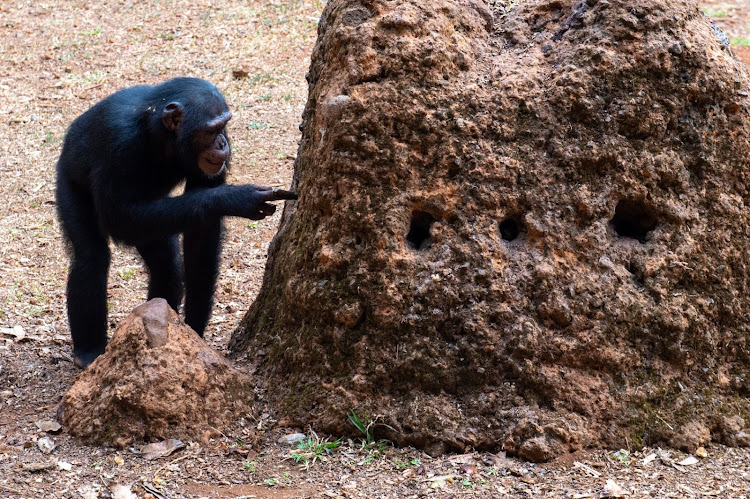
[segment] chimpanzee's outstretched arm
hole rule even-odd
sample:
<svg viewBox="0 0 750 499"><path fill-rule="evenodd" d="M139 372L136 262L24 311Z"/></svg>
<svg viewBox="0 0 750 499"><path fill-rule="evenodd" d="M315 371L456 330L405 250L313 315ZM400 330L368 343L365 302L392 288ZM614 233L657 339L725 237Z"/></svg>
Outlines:
<svg viewBox="0 0 750 499"><path fill-rule="evenodd" d="M180 196L159 198L152 201L145 201L127 204L111 203L103 210L107 215L107 225L111 234L114 238L131 244L158 239L189 230L210 220L227 216L236 216L259 220L274 213L276 207L268 202L285 199L296 199L296 194L268 187L252 185L220 185L215 187L190 189Z"/></svg>

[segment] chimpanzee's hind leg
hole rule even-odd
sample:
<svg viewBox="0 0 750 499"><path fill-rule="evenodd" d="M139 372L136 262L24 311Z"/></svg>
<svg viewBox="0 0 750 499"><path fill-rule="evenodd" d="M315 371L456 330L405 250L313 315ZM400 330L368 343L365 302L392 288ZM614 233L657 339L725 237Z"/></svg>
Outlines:
<svg viewBox="0 0 750 499"><path fill-rule="evenodd" d="M93 201L90 196L77 190L63 177L58 177L57 188L57 206L63 232L69 244L71 261L67 286L67 309L73 344L74 363L79 367L86 367L97 357L104 352L107 342L107 282L110 259L110 254L107 237L101 233L96 219Z"/></svg>

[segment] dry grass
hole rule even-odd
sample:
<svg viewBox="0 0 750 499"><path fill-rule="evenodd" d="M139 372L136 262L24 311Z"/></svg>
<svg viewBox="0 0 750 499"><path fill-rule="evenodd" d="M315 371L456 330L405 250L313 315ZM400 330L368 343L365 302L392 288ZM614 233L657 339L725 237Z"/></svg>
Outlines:
<svg viewBox="0 0 750 499"><path fill-rule="evenodd" d="M0 497L108 497L116 482L131 487L142 497L377 497L431 496L600 497L608 478L614 478L636 497L692 497L716 493L729 497L750 497L749 454L741 450L709 449L709 458L684 473L661 462L626 465L606 452L575 455L590 468L572 466L573 459L553 467L536 467L486 454L432 458L414 450L374 449L348 442L325 461L304 470L291 463L288 450L274 441L282 430L269 416L239 421L235 431L223 438L195 444L170 459L150 463L121 450L81 447L65 435L52 436L58 447L49 457L37 449L36 441L45 435L34 422L54 418L57 404L77 372L70 362L70 344L64 306L64 287L68 263L60 239L54 204L54 167L68 123L97 100L128 85L159 82L173 76L188 75L209 79L219 85L235 115L230 126L235 154L231 182L289 185L299 136L298 125L308 89L304 79L322 5L317 0L220 2L159 0L103 2L53 0L46 2L0 2L0 136L4 137L0 157L0 466ZM229 221L214 314L206 337L220 351L260 287L267 246L278 222L278 215L256 224L243 220ZM109 282L110 323L113 327L146 297L146 280L140 261L132 251L115 247ZM245 70L246 78L233 78L233 70ZM32 471L32 465L52 466L39 472Z"/></svg>

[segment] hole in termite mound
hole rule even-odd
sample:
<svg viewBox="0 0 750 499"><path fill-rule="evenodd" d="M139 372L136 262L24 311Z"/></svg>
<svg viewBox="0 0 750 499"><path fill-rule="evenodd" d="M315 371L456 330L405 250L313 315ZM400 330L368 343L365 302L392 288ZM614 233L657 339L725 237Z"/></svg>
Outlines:
<svg viewBox="0 0 750 499"><path fill-rule="evenodd" d="M517 219L513 218L507 218L500 222L498 226L502 239L509 242L516 240L520 236L521 232L521 225Z"/></svg>
<svg viewBox="0 0 750 499"><path fill-rule="evenodd" d="M618 237L635 239L643 243L645 243L650 232L656 228L657 224L657 220L651 208L641 201L621 200L616 206L614 216L610 223Z"/></svg>
<svg viewBox="0 0 750 499"><path fill-rule="evenodd" d="M431 240L431 235L430 233L432 226L436 220L430 213L419 210L413 210L409 230L406 239L410 247L418 251L427 247Z"/></svg>

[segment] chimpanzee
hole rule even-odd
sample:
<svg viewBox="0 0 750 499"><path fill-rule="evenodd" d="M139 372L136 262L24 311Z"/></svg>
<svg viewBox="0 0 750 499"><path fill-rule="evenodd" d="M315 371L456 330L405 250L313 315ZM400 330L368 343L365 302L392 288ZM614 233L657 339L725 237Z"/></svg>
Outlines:
<svg viewBox="0 0 750 499"><path fill-rule="evenodd" d="M176 310L185 294L185 321L202 337L210 315L220 259L222 216L237 216L257 220L273 214L276 208L269 201L297 199L294 192L253 185L225 185L230 156L229 140L225 129L231 114L223 97L213 84L197 78L176 78L155 86L141 85L119 91L99 102L72 122L67 133L57 167L56 193L58 214L71 257L67 289L67 303L75 365L84 368L104 351L107 341L107 278L110 259L108 240L136 247L149 271L148 298L162 297ZM184 180L184 194L170 197L170 192ZM183 233L183 263L178 246L178 236Z"/></svg>

